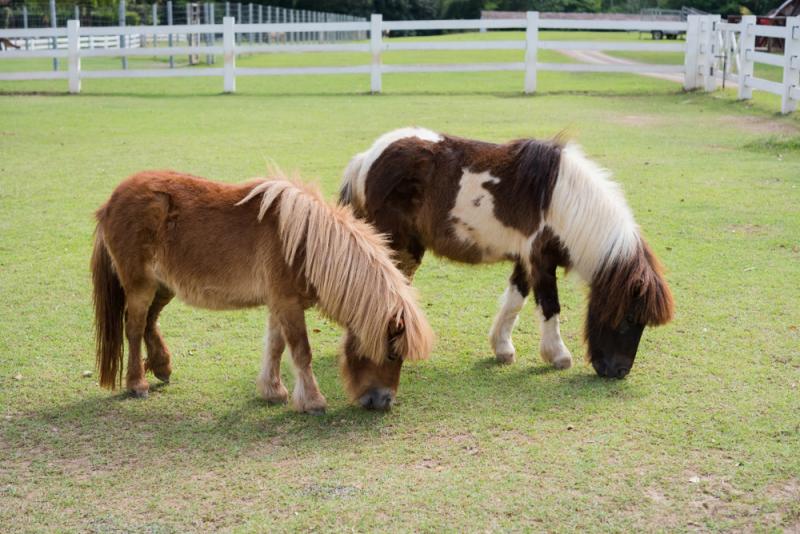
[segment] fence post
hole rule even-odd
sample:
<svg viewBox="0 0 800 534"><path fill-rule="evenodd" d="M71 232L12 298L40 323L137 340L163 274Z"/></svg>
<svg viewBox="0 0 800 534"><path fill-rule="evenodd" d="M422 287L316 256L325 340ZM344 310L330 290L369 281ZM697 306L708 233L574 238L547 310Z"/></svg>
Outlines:
<svg viewBox="0 0 800 534"><path fill-rule="evenodd" d="M740 26L739 52L740 66L738 77L738 99L752 99L752 89L747 86L747 78L752 77L754 69L754 62L752 58L752 54L755 50L755 34L750 32L750 27L757 25L757 20L755 15L746 15L741 17Z"/></svg>
<svg viewBox="0 0 800 534"><path fill-rule="evenodd" d="M211 24L211 3L207 1L204 5L204 24ZM212 43L213 34L209 33L205 33L205 42L206 46L210 46L214 43ZM213 60L213 54L207 53L206 56L206 64L208 65L212 64Z"/></svg>
<svg viewBox="0 0 800 534"><path fill-rule="evenodd" d="M258 8L258 22L259 24L263 24L263 5L259 3ZM260 29L259 31L256 38L258 43L262 43L263 41L263 33Z"/></svg>
<svg viewBox="0 0 800 534"><path fill-rule="evenodd" d="M719 45L717 36L719 31L719 26L721 18L719 15L706 15L707 24L706 47L706 61L704 75L704 90L711 93L717 89L717 80L715 71Z"/></svg>
<svg viewBox="0 0 800 534"><path fill-rule="evenodd" d="M167 0L167 23L170 28L173 24L173 17L172 0ZM173 34L169 32L168 37L168 46L171 47L173 46ZM170 68L174 68L174 56L170 55L169 58L169 64Z"/></svg>
<svg viewBox="0 0 800 534"><path fill-rule="evenodd" d="M372 14L370 22L370 45L372 57L371 64L371 93L380 93L382 89L381 68L382 34L382 14Z"/></svg>
<svg viewBox="0 0 800 534"><path fill-rule="evenodd" d="M223 22L223 55L224 65L223 69L224 79L224 93L232 93L236 91L235 68L235 62L236 58L235 47L235 28L234 24L235 20L233 17L224 17Z"/></svg>
<svg viewBox="0 0 800 534"><path fill-rule="evenodd" d="M28 27L28 13L27 6L23 4L22 8L23 18L23 26L26 30ZM29 40L27 37L24 39L25 45L25 50L29 50Z"/></svg>
<svg viewBox="0 0 800 534"><path fill-rule="evenodd" d="M81 88L80 71L81 67L80 50L80 41L79 30L80 24L79 20L68 20L67 25L68 67L68 75L69 93L74 94L79 93Z"/></svg>
<svg viewBox="0 0 800 534"><path fill-rule="evenodd" d="M709 22L707 16L701 14L700 18L698 34L699 34L698 44L697 77L697 83L696 87L705 89L706 85L706 80L709 68L709 58L710 52L708 44L710 31Z"/></svg>
<svg viewBox="0 0 800 534"><path fill-rule="evenodd" d="M237 12L236 21L239 25L243 23L242 18L242 6L241 2L237 2ZM239 43L242 37L238 34L236 34L236 42Z"/></svg>
<svg viewBox="0 0 800 534"><path fill-rule="evenodd" d="M50 0L49 4L50 8L51 28L57 28L57 21L55 0ZM59 66L59 58L53 58L53 70L58 72ZM57 37L52 37L52 48L57 50Z"/></svg>
<svg viewBox="0 0 800 534"><path fill-rule="evenodd" d="M80 8L76 3L74 6L74 19L76 20L80 20Z"/></svg>
<svg viewBox="0 0 800 534"><path fill-rule="evenodd" d="M272 22L272 6L267 5L267 14L266 18L267 24L271 24ZM267 31L265 35L267 44L269 44L272 42L271 35L271 31Z"/></svg>
<svg viewBox="0 0 800 534"><path fill-rule="evenodd" d="M538 36L539 12L527 11L526 41L525 64L524 94L532 94L536 91L537 79Z"/></svg>
<svg viewBox="0 0 800 534"><path fill-rule="evenodd" d="M786 35L784 43L784 60L783 81L784 91L782 96L781 109L781 114L787 114L796 110L798 106L798 98L792 98L793 90L800 89L800 16L786 17Z"/></svg>
<svg viewBox="0 0 800 534"><path fill-rule="evenodd" d="M157 43L158 35L155 31L158 25L158 14L157 10L158 6L155 2L152 6L152 25L154 26L153 41L153 46L154 48L158 46Z"/></svg>
<svg viewBox="0 0 800 534"><path fill-rule="evenodd" d="M700 45L700 37L699 33L701 16L697 15L689 15L687 19L686 49L684 67L685 67L684 80L684 90L692 90L697 88L698 60Z"/></svg>
<svg viewBox="0 0 800 534"><path fill-rule="evenodd" d="M248 10L248 24L253 24L254 22L254 4L250 2ZM252 44L254 41L254 34L251 30L248 35L248 44Z"/></svg>
<svg viewBox="0 0 800 534"><path fill-rule="evenodd" d="M124 27L126 26L126 11L125 0L119 0L119 26ZM121 34L119 38L119 43L120 49L124 49L126 46L126 35ZM122 66L123 70L127 70L128 64L127 57L122 55Z"/></svg>

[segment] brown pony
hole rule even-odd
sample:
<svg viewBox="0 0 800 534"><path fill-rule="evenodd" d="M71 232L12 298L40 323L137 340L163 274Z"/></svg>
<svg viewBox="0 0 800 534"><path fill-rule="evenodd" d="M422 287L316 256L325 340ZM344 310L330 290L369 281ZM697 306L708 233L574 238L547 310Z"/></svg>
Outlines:
<svg viewBox="0 0 800 534"><path fill-rule="evenodd" d="M523 139L500 145L448 136L420 128L405 128L382 135L368 150L355 156L346 168L339 202L353 206L356 214L375 224L377 230L389 234L400 268L412 278L426 249L450 259L473 264L511 260L515 265L504 299L489 336L498 362L511 362L516 356L510 333L532 287L541 317L540 357L557 368L571 367L572 357L560 335L556 267L574 270L591 286L585 332L589 348L587 356L599 375L622 378L630 372L645 325L661 325L673 316L673 300L657 259L645 242L617 185L610 180L609 173L584 156L578 145Z"/></svg>
<svg viewBox="0 0 800 534"><path fill-rule="evenodd" d="M280 357L288 343L296 373L293 404L299 412L322 413L327 405L313 374L304 311L312 305L349 330L341 367L350 396L368 408L389 408L396 393L402 361L428 358L433 336L410 285L393 264L383 238L369 225L355 218L349 208L330 206L310 187L280 179L229 185L168 171L141 172L122 182L96 214L98 222L92 261L98 362L101 386L114 389L123 372L123 327L129 346L126 386L135 396L146 397L149 387L144 375L147 370L166 383L171 375L171 358L157 324L159 314L175 295L192 306L221 310L266 305L270 311L262 370L257 382L260 395L270 402L285 403L289 395L280 378ZM147 361L141 361L141 340L147 348Z"/></svg>

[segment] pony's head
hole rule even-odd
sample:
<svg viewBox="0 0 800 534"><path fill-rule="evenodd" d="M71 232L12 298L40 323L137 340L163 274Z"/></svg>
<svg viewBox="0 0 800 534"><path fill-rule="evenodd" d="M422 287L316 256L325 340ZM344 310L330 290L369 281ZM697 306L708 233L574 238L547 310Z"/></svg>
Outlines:
<svg viewBox="0 0 800 534"><path fill-rule="evenodd" d="M640 239L639 245L633 255L627 258L614 260L599 270L591 284L585 335L588 346L587 358L599 376L618 378L624 378L631 370L645 326L655 326L664 324L671 320L674 310L673 298L663 275L661 266L644 240Z"/></svg>
<svg viewBox="0 0 800 534"><path fill-rule="evenodd" d="M414 301L403 304L397 312L393 313L385 327L384 346L384 357L379 359L365 355L363 345L355 335L352 329L348 330L340 360L340 369L350 398L366 409L386 410L392 406L398 389L400 373L403 362L424 359L429 356L433 341L433 334L424 316Z"/></svg>

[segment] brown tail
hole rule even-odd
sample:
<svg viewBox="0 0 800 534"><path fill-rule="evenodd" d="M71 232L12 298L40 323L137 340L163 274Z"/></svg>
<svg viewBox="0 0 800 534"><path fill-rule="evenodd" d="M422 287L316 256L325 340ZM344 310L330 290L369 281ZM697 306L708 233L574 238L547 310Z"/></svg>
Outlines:
<svg viewBox="0 0 800 534"><path fill-rule="evenodd" d="M96 362L100 375L100 385L113 390L121 382L123 365L123 336L125 301L125 294L114 268L109 254L103 239L102 231L97 228L91 266L94 292L93 297L95 312L96 344Z"/></svg>

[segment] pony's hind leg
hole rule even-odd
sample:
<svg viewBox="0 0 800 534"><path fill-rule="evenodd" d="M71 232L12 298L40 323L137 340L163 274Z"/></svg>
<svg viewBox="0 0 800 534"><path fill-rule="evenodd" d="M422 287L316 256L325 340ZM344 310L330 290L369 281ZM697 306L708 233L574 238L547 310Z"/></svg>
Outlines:
<svg viewBox="0 0 800 534"><path fill-rule="evenodd" d="M326 408L326 400L320 391L317 382L313 373L311 364L312 356L308 339L304 314L304 308L298 304L291 304L279 310L275 308L273 312L280 326L292 357L296 378L292 398L293 406L297 411L310 413L315 415L324 413Z"/></svg>
<svg viewBox="0 0 800 534"><path fill-rule="evenodd" d="M148 396L149 385L144 376L145 370L141 347L147 323L148 311L155 295L155 284L137 284L136 289L132 290L126 287L127 304L125 318L125 332L129 347L128 365L126 379L126 387L136 397L144 398Z"/></svg>
<svg viewBox="0 0 800 534"><path fill-rule="evenodd" d="M257 389L261 397L270 403L285 404L288 399L288 392L281 380L280 371L281 358L286 344L280 326L274 314L270 314L267 329L261 371L257 380Z"/></svg>
<svg viewBox="0 0 800 534"><path fill-rule="evenodd" d="M495 319L490 332L490 341L497 361L501 363L512 363L515 358L515 348L511 339L512 330L530 291L527 273L522 265L517 261L504 294L502 305Z"/></svg>
<svg viewBox="0 0 800 534"><path fill-rule="evenodd" d="M163 339L158 323L158 317L162 310L174 298L174 294L167 286L160 285L148 310L146 326L144 333L144 340L147 351L147 359L145 363L145 370L153 372L156 377L164 383L168 383L171 375L171 355Z"/></svg>
<svg viewBox="0 0 800 534"><path fill-rule="evenodd" d="M561 336L559 323L560 305L558 297L556 271L556 263L534 266L533 273L533 289L541 320L540 327L541 336L540 343L540 355L543 360L558 369L566 369L572 365L572 355L565 345Z"/></svg>

